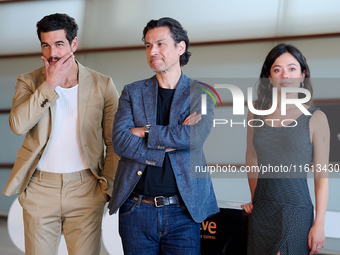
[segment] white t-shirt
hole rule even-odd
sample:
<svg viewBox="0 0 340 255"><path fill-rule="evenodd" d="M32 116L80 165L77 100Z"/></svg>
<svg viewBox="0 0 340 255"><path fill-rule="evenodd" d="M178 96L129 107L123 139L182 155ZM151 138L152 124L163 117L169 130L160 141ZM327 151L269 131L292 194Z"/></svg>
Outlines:
<svg viewBox="0 0 340 255"><path fill-rule="evenodd" d="M68 173L80 171L89 168L80 140L80 132L78 114L78 85L71 88L62 88L58 86L55 90L59 97L56 101L56 113L50 141L36 168L42 171L57 173Z"/></svg>

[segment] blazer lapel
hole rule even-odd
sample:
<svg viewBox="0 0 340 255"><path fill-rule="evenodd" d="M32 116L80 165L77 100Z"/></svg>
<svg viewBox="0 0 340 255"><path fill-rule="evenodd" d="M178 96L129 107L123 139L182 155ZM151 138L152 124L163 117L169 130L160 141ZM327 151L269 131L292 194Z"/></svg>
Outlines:
<svg viewBox="0 0 340 255"><path fill-rule="evenodd" d="M148 79L145 83L142 91L143 103L144 110L146 117L147 124L155 125L156 124L157 108L158 83L155 75L152 78Z"/></svg>
<svg viewBox="0 0 340 255"><path fill-rule="evenodd" d="M87 104L92 84L92 79L90 79L89 74L85 68L79 63L77 61L79 70L78 92L78 116L80 131L81 132L85 116Z"/></svg>
<svg viewBox="0 0 340 255"><path fill-rule="evenodd" d="M184 107L189 107L189 102L188 104L184 104L185 101L189 98L190 98L190 80L186 75L182 73L182 74L179 81L175 91L171 105L171 107L169 119L169 123L170 125L174 125L178 124L178 119L182 111L180 110Z"/></svg>

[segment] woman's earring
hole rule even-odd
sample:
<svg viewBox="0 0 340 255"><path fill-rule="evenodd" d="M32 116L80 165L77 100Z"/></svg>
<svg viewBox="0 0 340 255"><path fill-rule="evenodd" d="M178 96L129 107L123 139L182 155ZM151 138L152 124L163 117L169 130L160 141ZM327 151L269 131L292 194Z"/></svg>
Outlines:
<svg viewBox="0 0 340 255"><path fill-rule="evenodd" d="M300 84L300 88L304 88L304 83L302 81Z"/></svg>
<svg viewBox="0 0 340 255"><path fill-rule="evenodd" d="M268 87L270 90L273 89L273 86L270 82L268 86Z"/></svg>

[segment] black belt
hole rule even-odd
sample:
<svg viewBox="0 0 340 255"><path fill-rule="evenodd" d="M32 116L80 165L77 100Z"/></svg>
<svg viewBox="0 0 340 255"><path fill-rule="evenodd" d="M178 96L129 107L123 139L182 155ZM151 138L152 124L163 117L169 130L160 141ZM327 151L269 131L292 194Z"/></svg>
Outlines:
<svg viewBox="0 0 340 255"><path fill-rule="evenodd" d="M156 206L154 207L159 207L176 204L180 202L178 195L172 195L174 196L166 197L160 196L154 197L150 197L142 196L141 202L147 204L151 204ZM139 201L139 195L134 193L132 193L129 197L129 199L131 199L135 201Z"/></svg>

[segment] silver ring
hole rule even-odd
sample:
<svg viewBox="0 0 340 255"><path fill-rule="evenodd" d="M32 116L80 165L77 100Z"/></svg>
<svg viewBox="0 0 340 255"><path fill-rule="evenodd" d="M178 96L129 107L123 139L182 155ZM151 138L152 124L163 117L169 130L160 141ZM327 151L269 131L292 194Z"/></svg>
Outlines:
<svg viewBox="0 0 340 255"><path fill-rule="evenodd" d="M321 247L317 247L317 249L321 249Z"/></svg>

